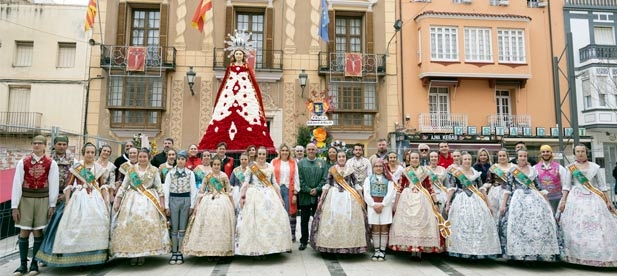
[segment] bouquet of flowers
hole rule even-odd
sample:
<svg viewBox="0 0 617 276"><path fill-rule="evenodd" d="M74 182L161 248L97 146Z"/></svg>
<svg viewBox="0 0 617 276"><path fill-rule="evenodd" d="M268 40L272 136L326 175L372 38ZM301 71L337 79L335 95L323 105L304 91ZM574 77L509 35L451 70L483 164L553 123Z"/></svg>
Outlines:
<svg viewBox="0 0 617 276"><path fill-rule="evenodd" d="M317 149L317 156L321 158L327 158L327 147L328 143L332 140L331 136L324 127L315 127L311 132L311 138L310 140L316 145Z"/></svg>

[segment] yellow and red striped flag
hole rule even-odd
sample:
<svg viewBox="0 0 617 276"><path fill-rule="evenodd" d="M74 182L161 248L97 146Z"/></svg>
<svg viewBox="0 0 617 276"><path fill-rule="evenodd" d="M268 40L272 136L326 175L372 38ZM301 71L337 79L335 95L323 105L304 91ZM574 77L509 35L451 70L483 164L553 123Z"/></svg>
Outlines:
<svg viewBox="0 0 617 276"><path fill-rule="evenodd" d="M192 26L196 28L201 32L203 31L203 28L205 20L206 12L212 9L212 1L210 0L201 0L196 10L192 20Z"/></svg>
<svg viewBox="0 0 617 276"><path fill-rule="evenodd" d="M97 14L97 0L89 0L89 3L87 9L85 23L85 31L87 31L91 29L94 23L96 14Z"/></svg>

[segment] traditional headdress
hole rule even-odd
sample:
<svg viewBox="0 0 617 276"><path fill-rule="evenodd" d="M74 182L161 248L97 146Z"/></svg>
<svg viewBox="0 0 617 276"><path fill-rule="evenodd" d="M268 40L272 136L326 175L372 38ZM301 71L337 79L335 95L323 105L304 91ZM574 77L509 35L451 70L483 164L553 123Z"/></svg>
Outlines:
<svg viewBox="0 0 617 276"><path fill-rule="evenodd" d="M252 33L248 33L243 30L235 30L235 35L228 34L230 40L225 42L228 46L224 50L229 52L228 57L231 57L236 50L242 50L247 58L252 57L251 51L255 50L254 41L250 41L250 36L251 38Z"/></svg>

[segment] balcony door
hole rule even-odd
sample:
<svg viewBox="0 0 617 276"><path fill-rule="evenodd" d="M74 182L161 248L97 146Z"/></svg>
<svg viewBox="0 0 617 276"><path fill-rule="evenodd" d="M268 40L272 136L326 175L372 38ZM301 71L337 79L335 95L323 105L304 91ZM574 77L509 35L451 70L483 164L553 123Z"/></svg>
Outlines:
<svg viewBox="0 0 617 276"><path fill-rule="evenodd" d="M451 126L450 112L449 97L449 87L430 87L429 100L430 122L432 129L442 129Z"/></svg>
<svg viewBox="0 0 617 276"><path fill-rule="evenodd" d="M343 71L345 68L345 53L358 53L362 52L362 17L358 16L337 16L335 22L335 29L336 65L336 71Z"/></svg>
<svg viewBox="0 0 617 276"><path fill-rule="evenodd" d="M19 126L29 126L33 125L32 122L29 122L30 102L30 97L31 92L29 87L10 87L9 91L8 108L8 115L6 118L6 124L9 125L16 126L15 128L11 128L11 132L24 132L29 130L27 129L19 129Z"/></svg>
<svg viewBox="0 0 617 276"><path fill-rule="evenodd" d="M498 120L497 126L505 127L508 128L511 123L511 104L510 91L503 89L496 89L496 106L497 122Z"/></svg>

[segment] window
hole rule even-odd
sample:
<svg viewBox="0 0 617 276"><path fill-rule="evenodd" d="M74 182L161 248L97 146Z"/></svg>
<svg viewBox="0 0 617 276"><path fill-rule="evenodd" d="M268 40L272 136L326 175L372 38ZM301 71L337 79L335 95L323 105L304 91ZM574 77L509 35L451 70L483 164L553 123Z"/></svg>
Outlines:
<svg viewBox="0 0 617 276"><path fill-rule="evenodd" d="M525 49L524 31L515 29L501 29L497 30L498 36L499 62L508 63L526 63Z"/></svg>
<svg viewBox="0 0 617 276"><path fill-rule="evenodd" d="M613 28L612 27L602 26L594 26L594 30L595 44L604 45L615 45L614 34Z"/></svg>
<svg viewBox="0 0 617 276"><path fill-rule="evenodd" d="M335 22L335 34L336 52L362 52L362 17L353 17L337 16Z"/></svg>
<svg viewBox="0 0 617 276"><path fill-rule="evenodd" d="M458 29L454 27L431 27L430 30L431 59L437 61L457 61L458 59L457 35Z"/></svg>
<svg viewBox="0 0 617 276"><path fill-rule="evenodd" d="M429 94L429 109L430 113L434 114L438 114L443 113L447 114L450 112L449 107L449 87L431 87Z"/></svg>
<svg viewBox="0 0 617 276"><path fill-rule="evenodd" d="M16 48L14 64L15 67L28 67L32 66L33 50L33 41L16 41Z"/></svg>
<svg viewBox="0 0 617 276"><path fill-rule="evenodd" d="M111 128L133 128L156 129L160 128L161 114L164 109L163 101L164 94L163 77L146 77L142 76L116 77L110 77L110 85L108 99L108 107L111 112Z"/></svg>
<svg viewBox="0 0 617 276"><path fill-rule="evenodd" d="M582 87L584 99L584 109L588 109L592 107L591 87L591 83L589 78L587 78L582 80Z"/></svg>
<svg viewBox="0 0 617 276"><path fill-rule="evenodd" d="M332 98L332 105L336 108L331 118L334 122L334 126L344 129L358 129L373 130L374 124L374 117L377 112L376 91L376 87L374 83L338 82L330 82L329 94Z"/></svg>
<svg viewBox="0 0 617 276"><path fill-rule="evenodd" d="M76 44L77 43L59 42L58 43L58 54L57 67L60 68L71 68L75 67Z"/></svg>
<svg viewBox="0 0 617 276"><path fill-rule="evenodd" d="M599 99L599 106L602 107L606 107L607 105L607 94L604 93L604 91L599 91L598 95Z"/></svg>
<svg viewBox="0 0 617 276"><path fill-rule="evenodd" d="M496 100L497 114L501 116L504 116L509 117L511 114L510 95L510 91L508 90L504 90L498 89L500 90L496 90Z"/></svg>
<svg viewBox="0 0 617 276"><path fill-rule="evenodd" d="M612 13L602 12L594 12L593 15L593 21L596 22L601 22L612 23L614 22L614 18Z"/></svg>
<svg viewBox="0 0 617 276"><path fill-rule="evenodd" d="M491 31L491 29L487 28L464 28L465 50L465 61L473 61L488 62L492 61Z"/></svg>
<svg viewBox="0 0 617 276"><path fill-rule="evenodd" d="M8 105L8 111L7 115L0 124L6 124L10 126L16 126L14 127L4 128L3 131L16 132L26 132L31 131L30 127L36 126L35 119L30 112L30 106L31 90L29 86L9 86Z"/></svg>
<svg viewBox="0 0 617 276"><path fill-rule="evenodd" d="M146 59L146 65L152 65L160 63L159 53L160 23L160 10L141 10L137 9L133 11L133 17L131 33L131 46L147 46Z"/></svg>
<svg viewBox="0 0 617 276"><path fill-rule="evenodd" d="M254 41L255 51L255 68L260 69L264 67L264 35L265 31L264 26L264 13L250 12L238 12L236 15L236 30L244 30L247 32L252 33L251 40Z"/></svg>

